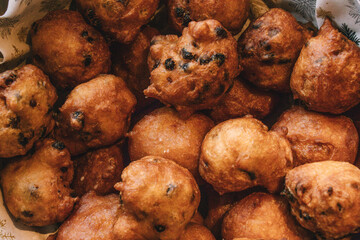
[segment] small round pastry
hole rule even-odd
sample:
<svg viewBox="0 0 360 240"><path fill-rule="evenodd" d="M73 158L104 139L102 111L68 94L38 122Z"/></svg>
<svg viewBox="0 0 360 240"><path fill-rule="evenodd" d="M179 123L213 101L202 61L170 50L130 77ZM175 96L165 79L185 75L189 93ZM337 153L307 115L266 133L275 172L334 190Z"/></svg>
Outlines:
<svg viewBox="0 0 360 240"><path fill-rule="evenodd" d="M92 191L82 197L76 206L76 210L72 214L60 227L58 231L56 240L80 240L84 239L89 240L116 240L113 234L112 230L120 209L120 203L117 194L112 194L105 196L98 196Z"/></svg>
<svg viewBox="0 0 360 240"><path fill-rule="evenodd" d="M201 114L196 114L192 115L186 120L182 119L176 111L170 108L165 107L163 108L157 109L147 115L139 121L128 135L129 139L128 143L130 160L134 161L146 156L160 156L174 161L178 164L188 169L193 175L195 179L200 180L198 170L201 147L202 142L206 134L214 125L211 119Z"/></svg>
<svg viewBox="0 0 360 240"><path fill-rule="evenodd" d="M288 198L291 206L291 211L301 225L313 232L321 239L340 239L352 233L360 232L360 169L351 164L346 162L328 161L323 161L302 165L293 169L286 175L284 195Z"/></svg>
<svg viewBox="0 0 360 240"><path fill-rule="evenodd" d="M202 21L208 19L214 19L218 21L227 29L231 32L235 34L240 32L243 26L249 15L250 9L250 0L228 0L218 1L212 0L208 1L200 0L167 0L168 13L170 18L170 22L174 29L180 32L182 31L184 27L188 27L188 24L192 21Z"/></svg>
<svg viewBox="0 0 360 240"><path fill-rule="evenodd" d="M359 138L356 128L352 120L344 116L338 116L326 115L314 112L307 111L301 107L293 107L282 114L277 122L273 125L272 130L280 132L287 130L286 138L289 140L293 154L293 162L295 167L307 163L322 161L342 161L352 163L354 163L357 155Z"/></svg>
<svg viewBox="0 0 360 240"><path fill-rule="evenodd" d="M258 185L263 186L271 192L279 191L282 186L282 181L287 172L292 168L292 155L290 145L286 138L277 132L269 131L267 127L260 121L248 116L241 118L228 120L217 125L206 135L202 145L199 167L199 171L202 178L213 186L216 191L221 195L228 192L236 192Z"/></svg>
<svg viewBox="0 0 360 240"><path fill-rule="evenodd" d="M186 227L179 240L195 240L193 239L200 240L216 240L211 231L204 226L199 224L193 223L189 223Z"/></svg>
<svg viewBox="0 0 360 240"><path fill-rule="evenodd" d="M292 15L284 10L276 8L273 8L252 23L238 41L238 47L240 64L244 69L241 74L243 78L262 88L285 92L290 92L290 77L295 63L305 42L311 37L311 33L300 25Z"/></svg>
<svg viewBox="0 0 360 240"><path fill-rule="evenodd" d="M19 69L6 71L0 74L0 158L8 158L20 155L25 155L32 147L35 141L47 135L54 128L54 121L52 117L52 108L57 99L56 91L46 75L39 69L32 65L25 65Z"/></svg>
<svg viewBox="0 0 360 240"><path fill-rule="evenodd" d="M120 43L124 43L128 44L132 42L140 31L141 27L150 21L151 17L154 15L159 3L159 0L90 0L76 0L77 7L84 17L94 26Z"/></svg>
<svg viewBox="0 0 360 240"><path fill-rule="evenodd" d="M148 226L143 224L137 217L129 213L126 209L122 208L121 209L118 215L112 231L114 236L115 236L115 240L154 240L159 239L154 237L152 233L153 231L152 226Z"/></svg>
<svg viewBox="0 0 360 240"><path fill-rule="evenodd" d="M303 240L310 240L314 238L309 232L299 226L294 217L290 213L288 204L285 199L275 195L265 193L257 192L246 197L237 203L227 214L224 219L222 227L222 236L224 240L232 240L236 238L245 239L280 239Z"/></svg>
<svg viewBox="0 0 360 240"><path fill-rule="evenodd" d="M109 48L105 40L99 32L85 22L80 13L74 11L64 10L59 10L48 13L45 17L34 23L31 32L31 37L33 57L34 64L42 69L45 73L49 75L53 83L57 86L63 88L72 88L95 77L101 73L107 73L110 69L110 53Z"/></svg>
<svg viewBox="0 0 360 240"><path fill-rule="evenodd" d="M113 75L101 75L88 82L81 84L71 91L61 109L58 118L58 129L56 129L56 136L64 141L72 156L78 155L85 152L89 149L113 144L118 140L124 136L128 129L130 118L136 104L136 98L126 86L125 82L120 78Z"/></svg>
<svg viewBox="0 0 360 240"><path fill-rule="evenodd" d="M211 113L211 117L215 122L220 122L234 118L242 117L246 115L250 114L256 118L261 119L271 113L278 99L276 95L272 93L259 90L251 86L240 80L235 80L234 84L229 92L222 98L218 104L213 107Z"/></svg>
<svg viewBox="0 0 360 240"><path fill-rule="evenodd" d="M114 190L113 185L121 180L121 173L123 169L123 158L122 153L120 149L117 145L113 145L113 146L96 150L90 151L85 154L78 157L74 159L74 179L72 185L77 195L81 196L90 191L94 191L98 195L105 195L114 192L115 188Z"/></svg>
<svg viewBox="0 0 360 240"><path fill-rule="evenodd" d="M63 143L52 139L46 139L37 144L34 153L21 158L15 159L8 164L1 172L1 184L5 203L10 212L16 219L20 219L25 224L31 226L44 226L53 224L64 221L66 217L70 214L77 199L70 196L72 192L70 188L70 184L73 178L73 164L68 151Z"/></svg>
<svg viewBox="0 0 360 240"><path fill-rule="evenodd" d="M150 232L145 235L148 239L162 239L167 240L174 239L178 239L189 222L196 212L200 201L200 191L195 180L189 171L172 161L159 157L148 156L133 162L123 170L122 176L122 182L116 183L115 188L120 191L121 200L125 209L134 215L141 224L146 232Z"/></svg>
<svg viewBox="0 0 360 240"><path fill-rule="evenodd" d="M350 109L360 102L360 93L358 89L360 89L360 48L353 42L348 39L336 29L332 25L330 19L326 19L317 36L309 40L303 49L294 67L291 79L291 89L295 99L299 99L305 103L311 111L326 112L336 114L340 114Z"/></svg>
<svg viewBox="0 0 360 240"><path fill-rule="evenodd" d="M126 82L129 89L133 92L137 99L138 104L137 104L136 108L140 110L152 103L153 98L146 98L143 92L150 84L150 72L147 66L147 61L150 47L150 43L153 37L160 34L158 30L152 27L146 26L136 37L134 41L129 45L118 44L114 45L112 66L114 74L121 77Z"/></svg>
<svg viewBox="0 0 360 240"><path fill-rule="evenodd" d="M226 29L217 20L206 20L199 22L191 22L188 28L185 28L181 37L175 35L157 36L153 38L148 61L148 65L151 72L150 78L151 84L144 92L148 97L155 98L168 105L172 105L185 116L190 116L195 110L206 109L216 104L233 83L234 78L239 74L239 70L238 57L236 49L236 41Z"/></svg>

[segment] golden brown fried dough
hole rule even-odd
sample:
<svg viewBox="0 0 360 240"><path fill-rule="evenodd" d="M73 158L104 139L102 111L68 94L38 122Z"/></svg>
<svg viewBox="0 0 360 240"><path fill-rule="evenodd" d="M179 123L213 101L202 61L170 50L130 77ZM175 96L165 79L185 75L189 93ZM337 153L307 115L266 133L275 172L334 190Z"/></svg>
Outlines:
<svg viewBox="0 0 360 240"><path fill-rule="evenodd" d="M27 225L32 226L44 226L57 223L65 220L72 210L76 199L70 196L72 191L69 186L73 178L73 164L70 158L70 154L63 143L50 139L46 139L37 145L34 153L10 162L1 172L1 184L5 202L9 210L15 218L19 219Z"/></svg>
<svg viewBox="0 0 360 240"><path fill-rule="evenodd" d="M31 32L31 36L33 56L33 62L49 75L54 84L62 88L72 88L95 77L101 73L107 73L110 69L110 52L107 44L102 36L91 26L87 24L78 12L66 10L57 10L48 14L42 19L34 23Z"/></svg>
<svg viewBox="0 0 360 240"><path fill-rule="evenodd" d="M138 103L136 107L137 109L141 109L147 106L151 103L153 99L149 98L145 98L143 91L150 85L150 72L147 66L147 61L150 47L150 43L153 37L160 34L158 30L154 28L147 26L138 34L133 42L129 45L115 45L113 53L114 58L112 67L115 75L119 76L125 80L129 89L133 92L137 99Z"/></svg>
<svg viewBox="0 0 360 240"><path fill-rule="evenodd" d="M281 185L283 178L292 167L292 155L290 145L284 136L270 130L261 122L251 117L247 117L230 120L221 123L214 127L206 136L203 142L199 166L199 171L202 178L212 185L217 192L221 195L228 192L235 192L259 185L266 187L271 192L275 192L280 190Z"/></svg>
<svg viewBox="0 0 360 240"><path fill-rule="evenodd" d="M202 21L208 19L214 19L218 21L227 29L231 32L236 33L240 32L245 22L248 17L250 9L250 0L229 0L217 1L213 0L209 1L201 0L168 0L168 12L170 17L170 21L172 25L177 31L181 32L184 27L188 27L188 24L192 21Z"/></svg>
<svg viewBox="0 0 360 240"><path fill-rule="evenodd" d="M151 237L149 236L152 236L148 233L153 231L152 226L148 226L143 224L137 218L137 217L131 214L127 211L125 209L121 209L116 222L115 223L113 229L113 233L115 237L116 240L157 240L157 238Z"/></svg>
<svg viewBox="0 0 360 240"><path fill-rule="evenodd" d="M308 240L312 239L311 234L299 226L296 221L290 213L288 204L285 199L274 195L258 192L250 195L238 202L229 212L224 219L222 227L222 236L224 240L232 240L236 238L245 239L275 239Z"/></svg>
<svg viewBox="0 0 360 240"><path fill-rule="evenodd" d="M179 240L195 240L193 239L200 240L216 240L211 231L204 226L199 224L193 223L189 223L186 227Z"/></svg>
<svg viewBox="0 0 360 240"><path fill-rule="evenodd" d="M310 32L301 26L291 14L281 9L274 8L270 10L251 24L244 34L240 38L238 44L240 63L244 70L241 75L245 79L262 88L285 92L290 92L290 78L293 67L300 53L302 47L311 36Z"/></svg>
<svg viewBox="0 0 360 240"><path fill-rule="evenodd" d="M321 114L309 111L307 111L301 107L293 107L282 114L278 121L277 121L271 130L283 132L285 128L288 131L286 136L289 141L292 149L294 166L298 166L306 163L331 160L332 161L344 161L354 163L357 154L359 137L356 129L352 120L344 116L334 116Z"/></svg>
<svg viewBox="0 0 360 240"><path fill-rule="evenodd" d="M325 21L316 37L310 39L303 49L295 65L291 78L291 88L295 99L300 99L312 110L320 112L327 112L335 114L343 113L360 102L360 49L356 44L348 39L333 27L329 19L325 19Z"/></svg>
<svg viewBox="0 0 360 240"><path fill-rule="evenodd" d="M284 195L288 198L291 206L291 211L301 225L306 228L317 234L320 239L339 239L351 233L360 232L360 169L347 162L324 161L306 164L295 168L286 175Z"/></svg>
<svg viewBox="0 0 360 240"><path fill-rule="evenodd" d="M85 152L90 148L106 146L115 143L118 139L122 138L127 131L131 115L134 109L137 100L127 87L125 83L121 78L110 75L100 75L100 76L78 86L72 90L64 104L60 109L58 126L59 124L59 129L56 129L56 135L63 140L70 152L74 156Z"/></svg>
<svg viewBox="0 0 360 240"><path fill-rule="evenodd" d="M73 213L60 227L57 234L57 240L116 240L112 231L114 224L117 219L118 212L120 211L120 204L118 196L116 194L112 194L105 196L98 196L93 192L89 192L82 197L76 207L76 209Z"/></svg>
<svg viewBox="0 0 360 240"><path fill-rule="evenodd" d="M79 10L88 21L94 26L101 30L106 34L115 39L116 41L127 44L132 42L140 31L141 26L142 26L149 22L151 18L154 14L159 4L159 0L87 0L76 0Z"/></svg>
<svg viewBox="0 0 360 240"><path fill-rule="evenodd" d="M190 221L190 223L201 224L199 225L204 225L204 220L201 214L197 211Z"/></svg>
<svg viewBox="0 0 360 240"><path fill-rule="evenodd" d="M74 179L72 185L77 195L81 196L90 191L94 191L98 195L105 195L115 191L114 190L113 185L121 180L121 173L123 169L123 157L121 151L117 145L113 145L113 146L96 150L90 151L85 154L74 159L74 164L75 168L74 175Z"/></svg>
<svg viewBox="0 0 360 240"><path fill-rule="evenodd" d="M196 110L209 108L220 100L220 99L233 83L233 79L238 75L239 71L238 57L236 50L236 41L226 29L216 20L206 20L201 22L191 22L188 28L185 28L181 37L175 35L159 36L153 38L148 63L151 74L151 85L144 91L145 95L158 99L165 104L172 105L186 117Z"/></svg>
<svg viewBox="0 0 360 240"><path fill-rule="evenodd" d="M47 135L54 128L54 121L52 117L52 108L57 99L56 89L51 84L47 76L39 69L32 65L26 65L19 69L7 71L0 74L0 158L4 158L13 157L19 155L25 155L28 150L31 149L35 141Z"/></svg>
<svg viewBox="0 0 360 240"><path fill-rule="evenodd" d="M165 107L156 110L147 115L136 124L133 129L128 135L129 139L129 150L130 160L134 161L146 156L160 156L174 161L178 164L188 169L198 181L200 179L198 170L201 147L202 142L206 134L214 125L211 119L202 114L195 114L191 116L186 120L182 119L176 111L170 108Z"/></svg>
<svg viewBox="0 0 360 240"><path fill-rule="evenodd" d="M115 188L120 191L120 195L124 208L134 216L147 234L143 235L148 239L158 239L169 240L178 238L197 210L200 200L200 192L195 180L189 171L172 161L159 157L155 157L149 156L131 163L124 170L122 174L122 182L116 183Z"/></svg>
<svg viewBox="0 0 360 240"><path fill-rule="evenodd" d="M274 107L278 99L276 95L272 93L259 90L245 83L240 80L235 80L234 84L230 91L222 98L218 104L214 106L211 112L211 117L217 122L219 122L234 118L241 117L250 114L256 118L261 119L270 114Z"/></svg>

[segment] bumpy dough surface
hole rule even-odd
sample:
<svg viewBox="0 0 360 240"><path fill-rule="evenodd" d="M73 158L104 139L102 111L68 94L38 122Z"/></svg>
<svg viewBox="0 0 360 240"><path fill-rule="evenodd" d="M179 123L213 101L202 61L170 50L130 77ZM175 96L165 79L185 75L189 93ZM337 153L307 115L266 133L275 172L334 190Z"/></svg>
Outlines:
<svg viewBox="0 0 360 240"><path fill-rule="evenodd" d="M120 209L120 202L117 194L112 194L105 196L98 196L93 192L89 192L82 197L77 205L75 210L72 214L60 227L58 231L56 240L116 240L113 234L112 230Z"/></svg>
<svg viewBox="0 0 360 240"><path fill-rule="evenodd" d="M57 141L50 139L45 139L44 141L37 144L34 153L21 158L15 159L6 166L1 172L1 184L6 205L13 216L29 226L44 226L53 224L64 221L71 212L76 199L70 196L72 191L69 186L73 178L73 164L68 151L62 142Z"/></svg>
<svg viewBox="0 0 360 240"><path fill-rule="evenodd" d="M217 122L228 120L233 118L242 117L249 114L256 118L262 119L263 118L272 112L278 99L274 93L262 91L251 86L240 80L235 80L234 84L229 92L222 98L218 104L213 107L211 113L211 117Z"/></svg>
<svg viewBox="0 0 360 240"><path fill-rule="evenodd" d="M251 117L247 117L228 120L217 125L207 134L203 142L199 166L199 171L202 178L213 186L216 191L222 195L227 192L235 192L259 185L266 187L271 193L280 190L282 181L287 172L292 168L292 155L290 145L286 139L281 135L268 129L262 122Z"/></svg>
<svg viewBox="0 0 360 240"><path fill-rule="evenodd" d="M320 29L317 36L309 40L303 49L294 67L291 79L291 88L295 99L300 99L312 110L337 114L343 113L360 102L360 48L353 42L348 39L333 27L329 19L325 19L324 23Z"/></svg>
<svg viewBox="0 0 360 240"><path fill-rule="evenodd" d="M200 240L216 240L211 231L204 226L199 224L193 223L189 223L186 227L179 240L195 240L193 239Z"/></svg>
<svg viewBox="0 0 360 240"><path fill-rule="evenodd" d="M245 239L280 239L303 240L309 240L313 239L310 233L300 227L293 216L289 213L289 206L286 200L278 196L265 193L254 193L244 198L235 205L224 218L222 229L222 236L224 240L232 240L236 238Z"/></svg>
<svg viewBox="0 0 360 240"><path fill-rule="evenodd" d="M155 239L170 240L178 238L196 212L200 201L200 191L191 173L186 169L172 161L159 157L149 156L133 162L123 170L122 176L122 182L116 183L115 188L120 191L120 196L123 203L123 207L129 211L140 223L147 239Z"/></svg>
<svg viewBox="0 0 360 240"><path fill-rule="evenodd" d="M345 161L350 163L354 163L357 155L359 137L355 126L352 120L344 116L338 116L326 115L314 112L308 111L301 107L293 107L282 114L279 119L272 128L271 130L283 132L284 128L288 131L286 136L290 143L292 149L294 166L298 166L306 163L331 160L332 161Z"/></svg>
<svg viewBox="0 0 360 240"><path fill-rule="evenodd" d="M159 0L76 0L79 10L82 14L91 24L119 42L128 44L132 42L140 31L141 27L150 21L151 18L154 14L159 4Z"/></svg>
<svg viewBox="0 0 360 240"><path fill-rule="evenodd" d="M286 92L290 92L290 77L295 63L305 42L311 37L311 33L302 27L291 14L281 9L273 8L255 21L254 21L240 38L238 44L238 48L240 60L240 64L243 66L244 70L241 74L243 78L262 88Z"/></svg>
<svg viewBox="0 0 360 240"><path fill-rule="evenodd" d="M113 185L121 180L121 173L123 169L123 159L122 152L117 144L113 146L90 151L85 154L73 159L75 168L74 175L74 179L72 185L77 195L81 196L90 191L94 191L98 195L105 195L115 191L114 190Z"/></svg>
<svg viewBox="0 0 360 240"><path fill-rule="evenodd" d="M316 233L320 239L339 239L351 233L360 232L360 169L351 164L346 162L327 161L319 162L306 164L295 168L288 173L286 177L284 194L290 202L292 214L296 217L298 222L304 227Z"/></svg>
<svg viewBox="0 0 360 240"><path fill-rule="evenodd" d="M214 104L220 99L233 83L234 78L238 75L239 69L238 58L236 48L236 41L226 29L216 20L206 20L199 22L191 22L188 28L185 28L181 37L175 35L157 36L153 38L148 63L151 74L150 78L151 84L144 92L147 96L156 98L166 104L174 106L178 111L183 112L186 116L196 110L208 108Z"/></svg>
<svg viewBox="0 0 360 240"><path fill-rule="evenodd" d="M56 91L45 74L39 69L32 65L26 65L19 69L7 71L0 74L0 158L4 158L13 157L19 155L25 155L26 153L38 139L47 135L54 127L54 121L52 117L52 108L57 99Z"/></svg>
<svg viewBox="0 0 360 240"><path fill-rule="evenodd" d="M248 17L250 8L250 0L225 0L221 1L211 0L168 0L167 2L168 12L170 17L170 21L172 25L177 31L181 32L183 28L188 26L191 21L202 21L208 19L214 19L218 21L227 29L231 32L236 33L240 32L245 22Z"/></svg>
<svg viewBox="0 0 360 240"><path fill-rule="evenodd" d="M110 75L101 75L88 82L82 84L73 89L60 109L58 120L58 129L56 129L56 136L62 139L73 156L86 152L90 148L106 146L115 143L118 139L122 138L127 131L131 115L136 104L136 98L127 87L125 83L121 78Z"/></svg>
<svg viewBox="0 0 360 240"><path fill-rule="evenodd" d="M179 117L179 115L174 109L164 107L156 110L147 115L137 123L128 135L129 139L129 153L131 161L134 161L146 156L160 156L174 161L178 164L188 169L196 179L200 178L198 171L199 161L202 141L207 133L214 125L211 119L201 114L196 114L192 115L186 120Z"/></svg>
<svg viewBox="0 0 360 240"><path fill-rule="evenodd" d="M103 36L92 27L85 22L80 13L74 11L64 10L58 10L49 13L45 17L34 23L31 32L31 36L33 56L33 62L49 75L54 84L62 88L72 88L95 77L101 73L107 73L110 69L110 52L107 44Z"/></svg>

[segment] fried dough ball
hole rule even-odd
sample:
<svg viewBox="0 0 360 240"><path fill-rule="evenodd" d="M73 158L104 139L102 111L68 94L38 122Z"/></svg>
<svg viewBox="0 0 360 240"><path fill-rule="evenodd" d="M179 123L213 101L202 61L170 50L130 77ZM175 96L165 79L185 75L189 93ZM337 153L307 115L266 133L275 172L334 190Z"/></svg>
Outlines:
<svg viewBox="0 0 360 240"><path fill-rule="evenodd" d="M19 155L25 155L27 151L31 149L35 141L47 135L54 128L54 121L51 114L52 108L57 99L56 91L50 82L47 76L39 69L32 65L26 65L17 70L10 70L0 74L0 158L7 158Z"/></svg>
<svg viewBox="0 0 360 240"><path fill-rule="evenodd" d="M165 107L156 110L147 115L136 124L128 136L129 140L128 144L129 148L130 161L134 161L146 156L160 156L174 161L178 164L188 169L198 181L200 178L198 170L201 147L202 142L206 134L214 125L211 119L202 114L195 114L191 116L186 120L182 119L176 111L170 108Z"/></svg>
<svg viewBox="0 0 360 240"><path fill-rule="evenodd" d="M238 57L236 50L236 41L226 29L216 20L206 20L199 22L193 22L189 23L189 27L184 29L181 38L175 35L157 36L153 38L148 63L151 74L150 78L151 84L144 92L147 96L155 98L168 105L172 105L186 117L196 110L210 108L213 104L217 103L233 83L233 79L238 75L239 71Z"/></svg>
<svg viewBox="0 0 360 240"><path fill-rule="evenodd" d="M72 191L69 186L73 178L73 164L68 151L62 142L57 141L50 139L46 139L42 142L37 144L35 152L24 157L16 159L8 164L1 172L1 184L6 205L13 216L29 226L44 226L57 223L65 220L72 210L76 199L70 196Z"/></svg>
<svg viewBox="0 0 360 240"><path fill-rule="evenodd" d="M118 196L116 194L112 194L105 196L98 196L92 191L82 197L76 206L76 210L72 214L60 227L57 234L57 240L115 240L112 230L114 224L117 219L118 212L120 211L120 204Z"/></svg>
<svg viewBox="0 0 360 240"><path fill-rule="evenodd" d="M270 89L283 92L290 92L290 77L295 63L305 42L311 37L311 33L300 25L292 15L284 10L276 8L273 8L255 21L254 21L240 38L238 43L238 47L240 62L244 69L241 75L243 78L264 89Z"/></svg>
<svg viewBox="0 0 360 240"><path fill-rule="evenodd" d="M89 148L93 148L105 146L115 143L118 139L122 138L127 131L132 113L136 104L136 98L126 86L125 82L121 78L110 75L101 75L88 82L82 84L73 89L60 109L59 118L59 129L56 129L56 135L63 140L70 152L74 156L86 152Z"/></svg>
<svg viewBox="0 0 360 240"><path fill-rule="evenodd" d="M290 143L292 149L294 166L298 166L306 163L331 160L332 161L344 161L354 163L357 154L359 137L354 124L351 119L344 116L338 116L326 115L313 112L307 111L301 107L293 107L282 114L278 121L272 128L271 130L283 132L284 128L288 131L286 136Z"/></svg>
<svg viewBox="0 0 360 240"><path fill-rule="evenodd" d="M360 49L356 44L348 39L333 27L329 19L325 19L324 23L320 29L317 36L309 40L303 49L295 65L291 78L291 88L295 99L300 99L307 105L309 109L320 112L327 112L335 114L339 114L348 110L360 102L360 93L358 89L360 88Z"/></svg>
<svg viewBox="0 0 360 240"><path fill-rule="evenodd" d="M186 227L179 240L194 240L192 239L201 240L216 240L211 231L204 226L199 224L193 223L189 223Z"/></svg>
<svg viewBox="0 0 360 240"><path fill-rule="evenodd" d="M229 0L217 1L213 0L209 1L199 0L168 0L167 4L168 6L168 12L172 26L178 31L181 32L184 27L188 27L188 24L192 21L202 21L208 19L214 19L218 21L227 29L235 34L241 31L242 28L249 15L250 7L250 0Z"/></svg>
<svg viewBox="0 0 360 240"><path fill-rule="evenodd" d="M110 69L110 52L107 44L105 40L99 32L85 22L80 13L74 11L64 10L59 10L48 13L45 17L34 23L31 32L31 38L34 64L40 67L44 72L48 74L55 85L62 88L72 88L95 77L101 73L107 73Z"/></svg>
<svg viewBox="0 0 360 240"><path fill-rule="evenodd" d="M90 191L94 191L98 195L105 195L115 191L114 190L113 185L121 180L121 173L123 169L123 158L122 153L117 145L113 145L113 146L96 150L90 151L85 154L78 157L74 159L74 164L75 168L74 179L72 185L77 195L81 196Z"/></svg>
<svg viewBox="0 0 360 240"><path fill-rule="evenodd" d="M137 99L137 108L141 109L147 106L152 102L152 98L145 98L143 91L150 85L150 72L147 66L147 60L149 53L151 39L155 36L160 34L158 30L154 28L147 26L139 33L133 42L129 45L121 45L119 44L115 45L113 53L114 58L113 63L113 70L115 75L119 76L125 80L129 89L133 92Z"/></svg>
<svg viewBox="0 0 360 240"><path fill-rule="evenodd" d="M116 183L115 188L120 191L120 196L123 203L123 207L135 216L139 223L147 234L145 235L147 239L158 239L169 240L178 238L197 210L200 200L200 191L195 180L189 171L172 161L159 157L148 156L134 162L124 169L122 176L122 182Z"/></svg>
<svg viewBox="0 0 360 240"><path fill-rule="evenodd" d="M121 209L116 222L115 223L113 229L113 233L115 237L116 240L157 240L157 238L151 237L150 236L151 232L153 231L152 226L148 226L143 224L137 218L137 217L131 214L127 211L125 209Z"/></svg>
<svg viewBox="0 0 360 240"><path fill-rule="evenodd" d="M257 192L246 197L237 203L229 212L224 219L222 227L222 236L224 240L233 240L234 238L255 239L280 239L303 240L308 240L313 239L310 233L298 225L294 218L290 213L288 204L286 200L275 195L265 193Z"/></svg>
<svg viewBox="0 0 360 240"><path fill-rule="evenodd" d="M248 116L243 118L228 120L217 125L207 134L203 142L202 147L199 166L199 171L202 178L213 186L216 191L221 195L228 192L234 192L243 190L258 185L266 187L271 192L275 192L281 189L283 178L292 167L292 155L290 145L286 138L276 132L270 131L262 122Z"/></svg>
<svg viewBox="0 0 360 240"><path fill-rule="evenodd" d="M217 122L221 122L230 119L244 116L250 114L256 118L262 119L263 118L272 112L277 101L277 96L271 92L267 92L259 90L239 80L235 80L234 84L230 91L222 98L218 104L214 106L211 112L211 117Z"/></svg>
<svg viewBox="0 0 360 240"><path fill-rule="evenodd" d="M351 233L360 232L360 169L351 164L346 162L327 161L319 162L306 164L295 168L286 175L284 195L288 198L291 206L291 212L302 226L316 233L320 239L339 239Z"/></svg>
<svg viewBox="0 0 360 240"><path fill-rule="evenodd" d="M150 21L151 17L154 15L160 0L89 0L76 0L77 6L83 15L91 24L119 42L128 44L132 42L140 31L141 27Z"/></svg>

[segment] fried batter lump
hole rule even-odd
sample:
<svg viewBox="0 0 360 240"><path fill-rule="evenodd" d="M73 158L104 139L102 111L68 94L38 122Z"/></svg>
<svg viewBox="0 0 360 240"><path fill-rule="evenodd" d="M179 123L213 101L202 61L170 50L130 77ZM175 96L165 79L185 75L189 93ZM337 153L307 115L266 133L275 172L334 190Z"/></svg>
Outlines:
<svg viewBox="0 0 360 240"><path fill-rule="evenodd" d="M189 223L186 227L179 240L194 240L192 239L201 240L216 240L211 231L204 226L199 224L193 223Z"/></svg>
<svg viewBox="0 0 360 240"><path fill-rule="evenodd" d="M54 121L51 114L53 106L57 99L56 91L45 74L39 69L32 65L26 65L17 70L10 70L0 74L0 158L7 158L19 155L25 155L27 151L31 149L35 141L47 135L54 128Z"/></svg>
<svg viewBox="0 0 360 240"><path fill-rule="evenodd" d="M129 139L128 145L129 149L130 160L134 161L146 156L160 156L174 161L178 164L188 169L198 181L200 178L198 171L199 161L202 141L207 133L214 125L211 119L201 114L195 114L186 119L182 119L176 111L170 108L165 107L156 110L147 115L136 124L133 129L128 135Z"/></svg>
<svg viewBox="0 0 360 240"><path fill-rule="evenodd" d="M64 221L66 217L70 214L77 199L70 196L72 191L69 186L73 178L73 164L68 151L63 143L52 139L46 139L42 142L38 142L34 153L14 160L7 165L1 172L1 184L6 205L13 216L29 226L44 226L53 224Z"/></svg>
<svg viewBox="0 0 360 240"><path fill-rule="evenodd" d="M31 32L31 36L33 56L33 61L35 65L40 67L45 73L49 75L54 84L58 87L65 88L72 88L95 77L101 73L107 73L110 69L110 52L107 44L105 40L99 32L85 22L80 13L74 11L64 10L58 10L49 13L42 19L34 23Z"/></svg>
<svg viewBox="0 0 360 240"><path fill-rule="evenodd" d="M329 19L325 19L325 21L316 37L310 39L303 49L295 65L291 78L291 88L295 99L300 99L307 105L309 109L320 112L326 112L335 114L339 114L348 110L360 102L360 93L358 89L360 88L360 49L356 44L348 39L333 27Z"/></svg>
<svg viewBox="0 0 360 240"><path fill-rule="evenodd" d="M122 177L122 182L116 183L115 188L120 191L120 197L124 208L134 216L140 226L141 232L137 232L138 235L145 236L145 238L150 240L155 239L169 240L178 239L189 222L196 212L200 201L200 191L195 180L190 172L174 162L160 157L149 156L133 162L123 170ZM116 232L117 227L114 227L114 231L121 240L122 233L130 232L123 229ZM121 224L116 224L116 226L121 226Z"/></svg>
<svg viewBox="0 0 360 240"><path fill-rule="evenodd" d="M116 240L113 234L112 229L120 211L120 202L118 197L116 194L112 194L105 196L98 196L92 191L82 197L77 205L75 211L71 215L60 227L58 231L56 240Z"/></svg>
<svg viewBox="0 0 360 240"><path fill-rule="evenodd" d="M239 40L238 47L240 62L244 69L241 75L243 78L264 89L270 89L283 92L290 92L290 77L295 63L305 42L311 37L311 33L300 25L291 14L281 9L273 8L252 23Z"/></svg>
<svg viewBox="0 0 360 240"><path fill-rule="evenodd" d="M277 96L273 93L259 90L251 86L240 80L235 80L234 84L230 91L222 98L218 104L214 106L211 112L211 118L217 122L221 122L230 119L244 116L250 114L256 118L261 119L271 113L275 105L278 100Z"/></svg>
<svg viewBox="0 0 360 240"><path fill-rule="evenodd" d="M141 109L149 105L153 99L149 98L145 98L143 91L150 85L150 72L147 66L147 61L149 53L150 47L150 43L153 37L160 34L158 30L154 28L147 26L140 32L132 43L128 45L120 44L115 44L113 55L113 66L112 64L113 71L116 76L119 76L126 81L128 88L133 92L137 99L137 109Z"/></svg>
<svg viewBox="0 0 360 240"><path fill-rule="evenodd" d="M209 1L199 0L168 0L167 4L170 21L172 25L177 31L181 32L184 27L188 27L188 24L192 21L202 21L208 19L214 19L218 21L227 29L231 32L235 34L241 31L242 28L249 15L250 7L250 0L229 0L217 1L213 0Z"/></svg>
<svg viewBox="0 0 360 240"><path fill-rule="evenodd" d="M351 233L360 232L360 169L351 164L346 162L327 161L319 162L306 164L295 168L286 175L284 195L288 198L291 206L291 211L301 225L306 228L317 234L320 239L339 239L346 236Z"/></svg>
<svg viewBox="0 0 360 240"><path fill-rule="evenodd" d="M236 238L253 239L280 239L303 240L308 240L313 239L311 234L306 230L300 227L295 219L290 213L290 209L286 200L278 196L266 193L257 192L246 197L237 203L229 212L224 219L222 227L222 236L224 240L232 240Z"/></svg>
<svg viewBox="0 0 360 240"><path fill-rule="evenodd" d="M151 17L154 15L160 0L89 0L76 0L77 6L79 10L82 14L90 23L92 25L99 29L112 38L119 42L128 44L132 42L140 31L141 27L150 21Z"/></svg>
<svg viewBox="0 0 360 240"><path fill-rule="evenodd" d="M72 185L77 195L81 196L90 191L94 191L98 195L105 195L114 192L115 188L114 190L113 185L121 180L121 173L123 169L123 158L122 153L118 145L113 145L113 146L105 148L90 151L85 154L78 157L74 159L74 164L75 168L74 175L74 179Z"/></svg>
<svg viewBox="0 0 360 240"><path fill-rule="evenodd" d="M344 116L340 116L326 115L314 112L308 111L301 107L293 107L282 114L278 121L272 128L272 130L281 132L285 129L288 131L286 136L290 143L293 154L293 160L294 166L298 166L307 163L322 161L343 161L353 163L355 162L358 146L359 137L355 126L352 120Z"/></svg>
<svg viewBox="0 0 360 240"><path fill-rule="evenodd" d="M136 104L136 98L126 86L125 82L121 78L110 75L100 75L100 76L78 86L72 90L64 104L60 109L58 124L59 128L56 131L56 136L62 139L73 156L86 152L89 148L93 148L111 145L124 136L128 129L130 118Z"/></svg>
<svg viewBox="0 0 360 240"><path fill-rule="evenodd" d="M207 20L199 22L193 22L189 23L189 27L184 29L181 38L175 35L157 36L153 38L148 63L151 74L150 78L151 84L144 92L147 96L155 98L168 105L172 105L185 116L189 116L193 112L197 110L210 108L212 105L216 104L233 83L234 78L238 75L239 71L238 57L236 49L236 41L226 29L216 20Z"/></svg>
<svg viewBox="0 0 360 240"><path fill-rule="evenodd" d="M279 191L281 186L282 181L287 172L292 168L292 155L290 145L286 138L277 132L269 131L267 127L260 121L248 116L241 118L228 120L217 125L207 134L202 144L199 166L199 172L202 178L213 186L216 191L221 195L228 192L236 192L258 185L263 186L271 192Z"/></svg>

